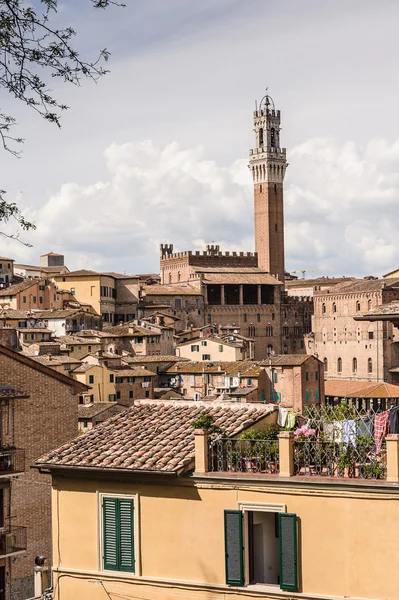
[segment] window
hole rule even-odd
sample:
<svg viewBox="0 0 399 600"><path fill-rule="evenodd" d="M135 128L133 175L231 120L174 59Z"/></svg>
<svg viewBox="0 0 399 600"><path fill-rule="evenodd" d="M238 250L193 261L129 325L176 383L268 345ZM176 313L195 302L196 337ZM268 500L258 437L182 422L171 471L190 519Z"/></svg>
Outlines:
<svg viewBox="0 0 399 600"><path fill-rule="evenodd" d="M121 398L121 393L122 392L118 391L116 393L116 398L117 400Z"/></svg>
<svg viewBox="0 0 399 600"><path fill-rule="evenodd" d="M275 313L272 313L272 319L274 322L275 318Z"/></svg>
<svg viewBox="0 0 399 600"><path fill-rule="evenodd" d="M338 373L342 373L342 358L338 358L337 363L337 371Z"/></svg>
<svg viewBox="0 0 399 600"><path fill-rule="evenodd" d="M356 304L356 312L360 312L361 310L361 306L359 301L357 301Z"/></svg>
<svg viewBox="0 0 399 600"><path fill-rule="evenodd" d="M170 283L172 283L172 275L170 272L168 276L169 282Z"/></svg>
<svg viewBox="0 0 399 600"><path fill-rule="evenodd" d="M374 333L373 331L369 331L368 334L368 339L370 340L374 339Z"/></svg>
<svg viewBox="0 0 399 600"><path fill-rule="evenodd" d="M211 322L211 314L207 314L207 323L210 324Z"/></svg>
<svg viewBox="0 0 399 600"><path fill-rule="evenodd" d="M372 302L369 298L368 303L368 310L371 310L372 306Z"/></svg>
<svg viewBox="0 0 399 600"><path fill-rule="evenodd" d="M245 312L243 315L243 320L246 324L247 320L247 315Z"/></svg>
<svg viewBox="0 0 399 600"><path fill-rule="evenodd" d="M324 369L326 373L328 370L328 359L326 356L324 359Z"/></svg>
<svg viewBox="0 0 399 600"><path fill-rule="evenodd" d="M210 360L211 356L210 358L210 354L204 354L202 355L202 359L203 361L207 360Z"/></svg>
<svg viewBox="0 0 399 600"><path fill-rule="evenodd" d="M280 512L281 508L277 504L275 513L271 506L263 511L260 504L255 512L249 504L249 510L245 510L246 516L245 522L247 530L245 537L243 531L243 510L225 510L224 515L226 581L227 585L242 586L247 583L280 585L281 590L298 591L297 552L297 526L296 515ZM244 561L244 554L245 550L243 542L244 538L250 541L247 550L248 554L249 580L245 581Z"/></svg>
<svg viewBox="0 0 399 600"><path fill-rule="evenodd" d="M88 428L89 421L88 420L84 420L83 423L84 428Z"/></svg>
<svg viewBox="0 0 399 600"><path fill-rule="evenodd" d="M283 353L286 354L288 353L288 346L285 344L283 347Z"/></svg>
<svg viewBox="0 0 399 600"><path fill-rule="evenodd" d="M73 295L75 295L75 288L70 288L70 293Z"/></svg>
<svg viewBox="0 0 399 600"><path fill-rule="evenodd" d="M259 131L259 147L263 147L264 143L263 130L263 128L260 128Z"/></svg>
<svg viewBox="0 0 399 600"><path fill-rule="evenodd" d="M273 383L278 383L278 375L276 370L273 370Z"/></svg>
<svg viewBox="0 0 399 600"><path fill-rule="evenodd" d="M315 371L315 380L318 381L319 379L319 375L318 371Z"/></svg>
<svg viewBox="0 0 399 600"><path fill-rule="evenodd" d="M252 378L247 378L247 384L248 386L252 386Z"/></svg>
<svg viewBox="0 0 399 600"><path fill-rule="evenodd" d="M257 322L259 323L261 320L261 316L258 312L257 317Z"/></svg>
<svg viewBox="0 0 399 600"><path fill-rule="evenodd" d="M315 393L315 398L317 404L319 401L319 392L317 389Z"/></svg>
<svg viewBox="0 0 399 600"><path fill-rule="evenodd" d="M134 546L134 501L130 498L126 498L104 497L102 501L102 520L104 569L107 570L130 572L134 573L135 569Z"/></svg>
<svg viewBox="0 0 399 600"><path fill-rule="evenodd" d="M133 390L129 390L129 399L133 399L134 397L134 392Z"/></svg>
<svg viewBox="0 0 399 600"><path fill-rule="evenodd" d="M272 337L273 335L273 327L271 325L267 325L269 326L266 326L266 337Z"/></svg>
<svg viewBox="0 0 399 600"><path fill-rule="evenodd" d="M119 377L117 376L115 380L115 383L118 384L123 384L123 377Z"/></svg>
<svg viewBox="0 0 399 600"><path fill-rule="evenodd" d="M89 375L89 383L92 384L94 383L94 375Z"/></svg>
<svg viewBox="0 0 399 600"><path fill-rule="evenodd" d="M311 392L307 391L306 390L305 397L307 403L310 402L310 393Z"/></svg>
<svg viewBox="0 0 399 600"><path fill-rule="evenodd" d="M221 343L218 347L219 352L223 352L224 348L222 344Z"/></svg>
<svg viewBox="0 0 399 600"><path fill-rule="evenodd" d="M191 345L191 352L199 352L199 345Z"/></svg>
<svg viewBox="0 0 399 600"><path fill-rule="evenodd" d="M27 299L26 300L26 296L23 296L23 303L26 303Z"/></svg>
<svg viewBox="0 0 399 600"><path fill-rule="evenodd" d="M306 371L305 376L306 381L309 381L309 373L307 372Z"/></svg>
<svg viewBox="0 0 399 600"><path fill-rule="evenodd" d="M248 328L248 337L255 337L256 335L256 329L254 325L250 325Z"/></svg>
<svg viewBox="0 0 399 600"><path fill-rule="evenodd" d="M300 334L300 328L297 323L294 327L294 336L298 337Z"/></svg>
<svg viewBox="0 0 399 600"><path fill-rule="evenodd" d="M133 376L129 376L127 379L128 383L135 383L135 377Z"/></svg>
<svg viewBox="0 0 399 600"><path fill-rule="evenodd" d="M289 334L289 327L285 325L285 326L282 327L282 332L283 336L288 336Z"/></svg>
<svg viewBox="0 0 399 600"><path fill-rule="evenodd" d="M151 382L151 376L145 376L144 378L144 382Z"/></svg>
<svg viewBox="0 0 399 600"><path fill-rule="evenodd" d="M373 363L371 358L369 358L368 361L368 372L370 375L373 371Z"/></svg>
<svg viewBox="0 0 399 600"><path fill-rule="evenodd" d="M201 344L201 346L207 346L207 341L202 341Z"/></svg>
<svg viewBox="0 0 399 600"><path fill-rule="evenodd" d="M79 400L78 402L81 406L83 403L83 396L79 396Z"/></svg>
<svg viewBox="0 0 399 600"><path fill-rule="evenodd" d="M326 312L326 304L324 303L322 303L322 314L325 314Z"/></svg>
<svg viewBox="0 0 399 600"><path fill-rule="evenodd" d="M180 309L181 307L181 300L180 298L176 298L175 301L175 307L176 309Z"/></svg>
<svg viewBox="0 0 399 600"><path fill-rule="evenodd" d="M352 365L352 370L355 375L357 372L357 358L353 358Z"/></svg>
<svg viewBox="0 0 399 600"><path fill-rule="evenodd" d="M54 295L54 301L58 300L57 299L57 297L55 293Z"/></svg>
<svg viewBox="0 0 399 600"><path fill-rule="evenodd" d="M147 391L145 393L145 398L149 398L150 397L150 393L151 392Z"/></svg>
<svg viewBox="0 0 399 600"><path fill-rule="evenodd" d="M37 300L36 296L33 296L33 303L36 303L37 301Z"/></svg>
<svg viewBox="0 0 399 600"><path fill-rule="evenodd" d="M182 272L178 271L177 276L178 281L182 280L181 279L181 273Z"/></svg>
<svg viewBox="0 0 399 600"><path fill-rule="evenodd" d="M337 303L333 302L332 307L332 312L335 313L337 312L337 309L336 304Z"/></svg>

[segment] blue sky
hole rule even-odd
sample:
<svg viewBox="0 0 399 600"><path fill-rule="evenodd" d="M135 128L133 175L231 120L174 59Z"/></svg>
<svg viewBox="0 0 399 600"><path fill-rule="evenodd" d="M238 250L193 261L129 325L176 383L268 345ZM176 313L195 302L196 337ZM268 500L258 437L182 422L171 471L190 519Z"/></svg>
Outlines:
<svg viewBox="0 0 399 600"><path fill-rule="evenodd" d="M252 193L247 163L248 149L253 145L252 109L267 85L282 115L282 142L287 148L289 166L286 179L286 261L288 269L313 269L314 275L356 275L381 274L399 266L399 245L394 225L398 215L399 185L399 136L396 117L399 87L397 80L399 4L393 0L337 0L330 2L315 0L207 0L126 0L127 8L93 11L88 0L73 0L61 4L56 23L72 25L78 32L76 43L83 56L95 57L97 50L106 46L111 52L110 73L96 85L86 81L79 89L56 84L55 94L72 108L63 116L61 131L46 123L1 92L0 105L18 117L19 132L26 140L21 160L1 153L1 187L8 190L8 199L20 202L39 227L26 237L33 249L0 238L0 253L14 256L20 262L37 263L40 254L51 250L65 253L67 266L133 272L158 270L158 244L163 241L174 242L177 249L202 248L202 244L214 241L229 249L253 250Z"/></svg>

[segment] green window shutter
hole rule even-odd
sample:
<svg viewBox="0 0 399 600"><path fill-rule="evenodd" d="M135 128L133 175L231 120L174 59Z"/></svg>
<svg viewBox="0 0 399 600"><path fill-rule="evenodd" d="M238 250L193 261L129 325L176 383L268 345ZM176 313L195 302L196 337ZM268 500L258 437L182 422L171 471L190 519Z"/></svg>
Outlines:
<svg viewBox="0 0 399 600"><path fill-rule="evenodd" d="M315 398L316 402L319 402L319 392L317 389L315 393Z"/></svg>
<svg viewBox="0 0 399 600"><path fill-rule="evenodd" d="M104 569L109 570L118 570L118 500L115 498L103 498L103 547Z"/></svg>
<svg viewBox="0 0 399 600"><path fill-rule="evenodd" d="M242 512L237 510L225 510L224 513L225 551L226 581L227 585L240 586L244 586L243 551Z"/></svg>
<svg viewBox="0 0 399 600"><path fill-rule="evenodd" d="M263 404L265 401L265 393L266 392L262 391L260 393L260 399Z"/></svg>
<svg viewBox="0 0 399 600"><path fill-rule="evenodd" d="M103 549L104 569L109 570L129 572L134 572L134 537L133 520L134 508L132 499L103 498Z"/></svg>
<svg viewBox="0 0 399 600"><path fill-rule="evenodd" d="M133 500L129 499L120 499L119 504L120 539L119 550L119 570L122 571L134 572L134 552L133 517L134 513Z"/></svg>
<svg viewBox="0 0 399 600"><path fill-rule="evenodd" d="M298 592L298 575L297 552L297 518L295 514L282 513L278 513L279 548L280 560L280 587L282 590Z"/></svg>
<svg viewBox="0 0 399 600"><path fill-rule="evenodd" d="M307 390L305 395L306 399L306 402L310 402L310 392L308 391Z"/></svg>

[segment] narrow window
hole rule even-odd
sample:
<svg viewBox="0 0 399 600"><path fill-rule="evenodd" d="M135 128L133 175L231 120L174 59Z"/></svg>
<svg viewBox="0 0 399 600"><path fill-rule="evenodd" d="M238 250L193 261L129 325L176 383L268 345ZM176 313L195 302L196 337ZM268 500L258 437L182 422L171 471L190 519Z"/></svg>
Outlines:
<svg viewBox="0 0 399 600"><path fill-rule="evenodd" d="M134 392L133 390L129 390L129 398L132 399L134 398Z"/></svg>
<svg viewBox="0 0 399 600"><path fill-rule="evenodd" d="M336 313L337 309L336 304L334 301L332 307L332 312L335 313Z"/></svg>
<svg viewBox="0 0 399 600"><path fill-rule="evenodd" d="M353 358L353 361L352 370L355 375L357 372L357 358Z"/></svg>
<svg viewBox="0 0 399 600"><path fill-rule="evenodd" d="M369 358L368 361L368 372L369 374L373 373L373 363L371 358Z"/></svg>
<svg viewBox="0 0 399 600"><path fill-rule="evenodd" d="M337 363L337 371L338 373L342 373L342 358L338 358Z"/></svg>
<svg viewBox="0 0 399 600"><path fill-rule="evenodd" d="M259 131L259 147L263 147L264 143L264 135L263 128L260 128Z"/></svg>
<svg viewBox="0 0 399 600"><path fill-rule="evenodd" d="M369 340L370 340L374 339L374 333L373 331L369 331L368 334L368 336Z"/></svg>
<svg viewBox="0 0 399 600"><path fill-rule="evenodd" d="M325 314L326 312L326 304L324 303L322 303L322 314Z"/></svg>
<svg viewBox="0 0 399 600"><path fill-rule="evenodd" d="M102 519L104 570L130 572L134 573L135 560L134 555L134 531L133 526L134 504L133 499L117 498L103 498L103 515Z"/></svg>
<svg viewBox="0 0 399 600"><path fill-rule="evenodd" d="M89 383L92 384L94 383L94 375L89 375Z"/></svg>
<svg viewBox="0 0 399 600"><path fill-rule="evenodd" d="M110 383L113 383L114 381L114 374L110 374L109 379Z"/></svg>
<svg viewBox="0 0 399 600"><path fill-rule="evenodd" d="M258 312L257 317L257 322L260 322L261 320L261 316Z"/></svg>
<svg viewBox="0 0 399 600"><path fill-rule="evenodd" d="M360 301L357 301L356 304L356 312L360 312L361 310L361 308Z"/></svg>

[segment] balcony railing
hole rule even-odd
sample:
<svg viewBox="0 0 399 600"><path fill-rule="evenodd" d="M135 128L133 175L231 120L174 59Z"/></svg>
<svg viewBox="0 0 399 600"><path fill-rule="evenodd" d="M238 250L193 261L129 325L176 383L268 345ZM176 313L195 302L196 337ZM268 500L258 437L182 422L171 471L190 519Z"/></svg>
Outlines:
<svg viewBox="0 0 399 600"><path fill-rule="evenodd" d="M209 471L214 472L232 472L278 474L279 470L279 444L278 440L246 440L221 438L216 440L210 440L209 445Z"/></svg>
<svg viewBox="0 0 399 600"><path fill-rule="evenodd" d="M8 476L13 474L25 472L25 450L21 449L0 449L0 477Z"/></svg>
<svg viewBox="0 0 399 600"><path fill-rule="evenodd" d="M24 551L27 549L27 528L22 526L9 526L3 529L0 529L0 557L10 555Z"/></svg>

